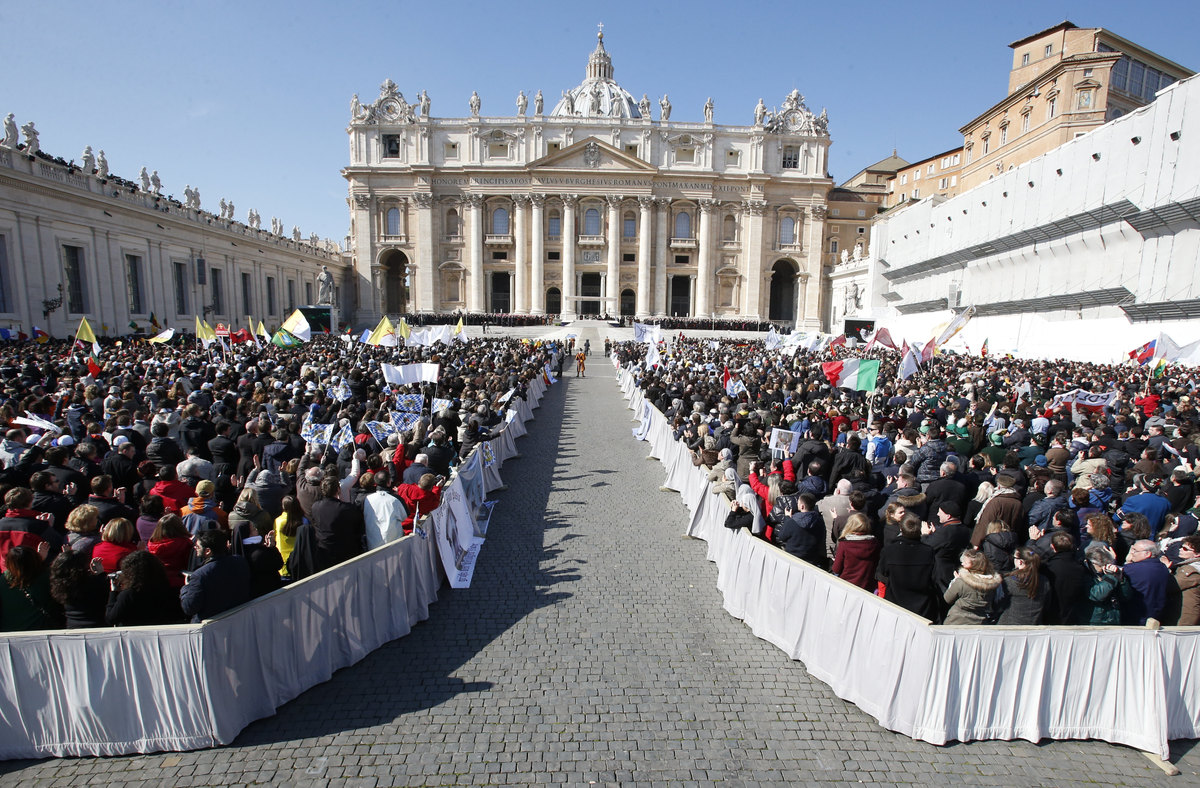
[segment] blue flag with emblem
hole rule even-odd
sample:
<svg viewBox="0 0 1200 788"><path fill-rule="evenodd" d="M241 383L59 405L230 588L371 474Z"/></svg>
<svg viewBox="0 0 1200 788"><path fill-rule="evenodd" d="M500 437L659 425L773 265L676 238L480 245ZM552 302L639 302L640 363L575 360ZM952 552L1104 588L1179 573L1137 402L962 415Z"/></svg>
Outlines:
<svg viewBox="0 0 1200 788"><path fill-rule="evenodd" d="M345 380L342 380L334 391L333 395L336 400L340 402L343 402L352 398L353 394L351 388Z"/></svg>
<svg viewBox="0 0 1200 788"><path fill-rule="evenodd" d="M420 416L419 413L392 411L390 413L391 422L397 433L401 433L408 430L419 421Z"/></svg>
<svg viewBox="0 0 1200 788"><path fill-rule="evenodd" d="M482 457L485 467L491 467L495 462L495 455L490 441L482 443Z"/></svg>
<svg viewBox="0 0 1200 788"><path fill-rule="evenodd" d="M340 452L342 448L348 444L353 442L354 438L354 434L349 425L347 424L332 438L331 445L335 452Z"/></svg>
<svg viewBox="0 0 1200 788"><path fill-rule="evenodd" d="M423 410L424 402L424 396L420 394L400 394L396 397L398 409L402 412L409 413L419 413Z"/></svg>
<svg viewBox="0 0 1200 788"><path fill-rule="evenodd" d="M434 414L441 414L448 409L452 401L450 399L434 398L432 402L432 408L431 412Z"/></svg>
<svg viewBox="0 0 1200 788"><path fill-rule="evenodd" d="M367 429L375 440L382 446L386 445L387 438L396 432L394 426L389 422L369 421L367 424Z"/></svg>

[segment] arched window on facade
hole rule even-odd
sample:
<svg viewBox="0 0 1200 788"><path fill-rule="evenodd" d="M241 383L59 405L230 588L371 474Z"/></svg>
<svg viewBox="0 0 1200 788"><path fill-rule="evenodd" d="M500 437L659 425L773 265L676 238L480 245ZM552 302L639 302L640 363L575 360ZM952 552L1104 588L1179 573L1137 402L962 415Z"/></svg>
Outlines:
<svg viewBox="0 0 1200 788"><path fill-rule="evenodd" d="M400 227L400 212L398 208L392 207L387 210L386 215L386 235L391 236L397 236L401 234Z"/></svg>
<svg viewBox="0 0 1200 788"><path fill-rule="evenodd" d="M675 216L675 232L674 237L679 238L692 238L691 227L691 218L689 214L681 211Z"/></svg>
<svg viewBox="0 0 1200 788"><path fill-rule="evenodd" d="M737 240L737 223L734 215L726 215L723 220L722 239L725 241L732 242Z"/></svg>
<svg viewBox="0 0 1200 788"><path fill-rule="evenodd" d="M452 208L447 211L445 219L445 234L450 237L458 237L460 234L460 226L459 215L456 209Z"/></svg>
<svg viewBox="0 0 1200 788"><path fill-rule="evenodd" d="M584 235L597 236L601 234L600 213L598 209L594 208L587 208L584 214Z"/></svg>
<svg viewBox="0 0 1200 788"><path fill-rule="evenodd" d="M779 242L783 245L795 244L795 219L789 216L783 216L780 222L780 231Z"/></svg>
<svg viewBox="0 0 1200 788"><path fill-rule="evenodd" d="M496 235L507 235L509 232L509 212L503 207L495 209L492 215L492 233Z"/></svg>

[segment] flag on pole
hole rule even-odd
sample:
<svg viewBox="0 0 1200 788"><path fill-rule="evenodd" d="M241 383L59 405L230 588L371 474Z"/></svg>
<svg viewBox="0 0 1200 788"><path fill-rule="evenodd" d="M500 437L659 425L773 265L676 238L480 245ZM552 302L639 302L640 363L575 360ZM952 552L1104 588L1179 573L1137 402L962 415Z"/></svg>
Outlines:
<svg viewBox="0 0 1200 788"><path fill-rule="evenodd" d="M98 378L101 372L101 368L93 357L89 356L86 359L89 375L94 379Z"/></svg>
<svg viewBox="0 0 1200 788"><path fill-rule="evenodd" d="M354 434L349 425L345 424L341 429L331 440L330 443L335 452L340 452L343 447L353 442L354 438Z"/></svg>
<svg viewBox="0 0 1200 788"><path fill-rule="evenodd" d="M464 321L462 315L459 320L453 333L456 335L462 334L464 330Z"/></svg>
<svg viewBox="0 0 1200 788"><path fill-rule="evenodd" d="M403 433L409 429L420 420L420 413L393 411L389 411L390 422L397 434Z"/></svg>
<svg viewBox="0 0 1200 788"><path fill-rule="evenodd" d="M1140 365L1144 365L1154 358L1157 344L1157 339L1150 341L1128 353L1129 357Z"/></svg>
<svg viewBox="0 0 1200 788"><path fill-rule="evenodd" d="M917 357L912 348L908 347L904 355L898 372L900 380L905 380L915 374L919 371L919 365Z"/></svg>
<svg viewBox="0 0 1200 788"><path fill-rule="evenodd" d="M936 343L935 339L931 339L920 352L920 359L922 363L927 363L933 358L936 347Z"/></svg>
<svg viewBox="0 0 1200 788"><path fill-rule="evenodd" d="M271 343L279 347L286 348L296 347L303 344L303 341L288 331L281 328L271 338Z"/></svg>
<svg viewBox="0 0 1200 788"><path fill-rule="evenodd" d="M37 326L33 326L32 332L33 340L40 344L44 344L49 341L50 338L48 333Z"/></svg>
<svg viewBox="0 0 1200 788"><path fill-rule="evenodd" d="M976 311L976 307L971 305L961 312L957 314L946 328L937 338L935 345L941 345L946 343L961 331L974 315Z"/></svg>
<svg viewBox="0 0 1200 788"><path fill-rule="evenodd" d="M822 371L826 377L835 387L846 388L861 391L875 390L880 363L878 360L848 359L841 361L822 363Z"/></svg>
<svg viewBox="0 0 1200 788"><path fill-rule="evenodd" d="M424 396L420 394L400 394L396 397L398 411L406 413L415 413L419 414L423 410L424 402Z"/></svg>
<svg viewBox="0 0 1200 788"><path fill-rule="evenodd" d="M153 344L168 343L173 337L176 331L173 328L169 328L146 341L150 343Z"/></svg>
<svg viewBox="0 0 1200 788"><path fill-rule="evenodd" d="M988 341L985 337L981 350L981 357L985 359L988 355Z"/></svg>
<svg viewBox="0 0 1200 788"><path fill-rule="evenodd" d="M389 318L385 315L380 320L375 329L371 331L366 340L366 344L374 346L383 346L394 347L398 345L395 329Z"/></svg>
<svg viewBox="0 0 1200 788"><path fill-rule="evenodd" d="M369 433L378 442L380 446L386 445L387 440L390 435L395 433L395 428L390 422L368 421L366 425Z"/></svg>
<svg viewBox="0 0 1200 788"><path fill-rule="evenodd" d="M764 341L764 348L767 350L773 350L779 347L783 343L773 324L769 328Z"/></svg>
<svg viewBox="0 0 1200 788"><path fill-rule="evenodd" d="M216 339L215 331L208 325L206 321L202 321L200 317L196 315L195 320L195 332L196 336L203 344L206 350L210 347Z"/></svg>
<svg viewBox="0 0 1200 788"><path fill-rule="evenodd" d="M1161 357L1157 362L1152 372L1152 377L1157 379L1163 376L1169 363L1167 359Z"/></svg>
<svg viewBox="0 0 1200 788"><path fill-rule="evenodd" d="M307 342L311 340L311 328L306 318L300 310L296 309L284 322L280 327L294 337L302 342Z"/></svg>
<svg viewBox="0 0 1200 788"><path fill-rule="evenodd" d="M91 344L91 352L94 357L98 357L100 352L100 347L96 337L86 317L82 316L75 340Z"/></svg>
<svg viewBox="0 0 1200 788"><path fill-rule="evenodd" d="M649 368L657 366L661 363L661 356L656 343L650 343L645 360L646 367Z"/></svg>
<svg viewBox="0 0 1200 788"><path fill-rule="evenodd" d="M149 316L149 321L152 327L156 329L160 329L160 325L156 318L155 313L151 312Z"/></svg>
<svg viewBox="0 0 1200 788"><path fill-rule="evenodd" d="M261 337L265 343L272 343L272 336L266 329L261 319L258 323L257 335Z"/></svg>
<svg viewBox="0 0 1200 788"><path fill-rule="evenodd" d="M401 338L406 339L411 335L411 328L405 318L401 317L399 325L396 329L396 332Z"/></svg>
<svg viewBox="0 0 1200 788"><path fill-rule="evenodd" d="M828 347L846 347L847 338L845 334L842 334L830 341Z"/></svg>
<svg viewBox="0 0 1200 788"><path fill-rule="evenodd" d="M399 385L424 382L437 383L440 365L435 363L423 363L398 366L382 363L381 370L385 381L392 384Z"/></svg>

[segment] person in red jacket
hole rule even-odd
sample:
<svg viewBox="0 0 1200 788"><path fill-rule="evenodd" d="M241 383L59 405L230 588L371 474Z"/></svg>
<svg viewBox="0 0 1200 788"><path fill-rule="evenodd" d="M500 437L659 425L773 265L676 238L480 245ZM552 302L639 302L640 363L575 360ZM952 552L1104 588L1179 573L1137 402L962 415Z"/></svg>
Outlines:
<svg viewBox="0 0 1200 788"><path fill-rule="evenodd" d="M121 559L136 550L136 531L132 522L125 518L115 518L101 527L101 541L94 546L92 553L94 559L100 559L103 565L103 571L110 573L118 571Z"/></svg>
<svg viewBox="0 0 1200 788"><path fill-rule="evenodd" d="M873 593L877 586L876 570L881 548L879 541L872 532L871 525L867 516L861 513L854 513L848 517L837 544L834 559L832 572L844 580Z"/></svg>
<svg viewBox="0 0 1200 788"><path fill-rule="evenodd" d="M165 511L176 512L188 505L190 500L196 495L196 491L189 485L178 480L176 468L169 464L158 469L157 476L158 482L149 490L149 495L154 495L162 497Z"/></svg>
<svg viewBox="0 0 1200 788"><path fill-rule="evenodd" d="M396 488L396 492L402 500L408 513L407 517L402 524L403 531L406 535L412 533L414 518L426 514L440 506L441 484L441 477L435 477L431 472L422 475L416 484L401 484Z"/></svg>

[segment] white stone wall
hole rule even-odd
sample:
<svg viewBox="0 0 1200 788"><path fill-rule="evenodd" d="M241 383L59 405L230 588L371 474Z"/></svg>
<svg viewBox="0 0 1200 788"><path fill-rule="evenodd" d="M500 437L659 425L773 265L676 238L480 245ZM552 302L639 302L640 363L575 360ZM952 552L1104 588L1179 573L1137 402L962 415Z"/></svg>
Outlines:
<svg viewBox="0 0 1200 788"><path fill-rule="evenodd" d="M35 325L58 337L71 334L85 315L99 334L106 324L110 335L128 334L131 320L147 331L151 312L161 324L189 331L194 328L194 317L213 301L212 270L221 271L223 309L207 314L207 321L244 326L242 273L251 275L251 315L270 326L279 324L288 312L288 281L294 282L295 305L306 304L305 283L311 283L314 300L317 292L315 278L326 264L340 284L345 278L346 264L340 249L327 241L294 240L161 198L39 159L34 161L19 151L0 147L0 238L7 262L4 278L7 311L0 311L0 326L30 331ZM65 290L62 305L45 318L42 300L58 298L58 284L65 283L63 245L82 248L86 311L71 312ZM141 258L141 311L131 312L126 254ZM175 266L176 262L187 265L187 312L176 311ZM267 278L275 279L275 309L268 309ZM205 284L198 284L196 259L205 259ZM354 292L343 286L344 308Z"/></svg>
<svg viewBox="0 0 1200 788"><path fill-rule="evenodd" d="M873 228L871 271L867 285L873 312L884 324L908 325L918 332L924 324L944 322L947 313L900 316L895 306L946 298L954 285L961 289L961 306L1030 299L1120 287L1128 288L1135 303L1200 299L1200 226L1186 221L1144 238L1128 221L1117 221L1062 237L970 260L965 268L936 272L906 281L889 281L883 274L1126 200L1143 211L1200 197L1200 81L1193 77L1161 91L1157 100L956 197L943 200L922 200L876 222ZM1045 348L1044 355L1057 344L1095 347L1078 353L1108 360L1161 330L1182 338L1197 332L1194 326L1181 322L1158 324L1130 323L1116 305L1089 309L1062 308L1051 313L977 318L963 338L981 343L989 331L998 332L1013 349ZM1030 331L1033 319L1053 321L1050 332ZM902 297L899 301L884 298L889 291ZM1103 332L1102 341L1091 341L1096 332Z"/></svg>

